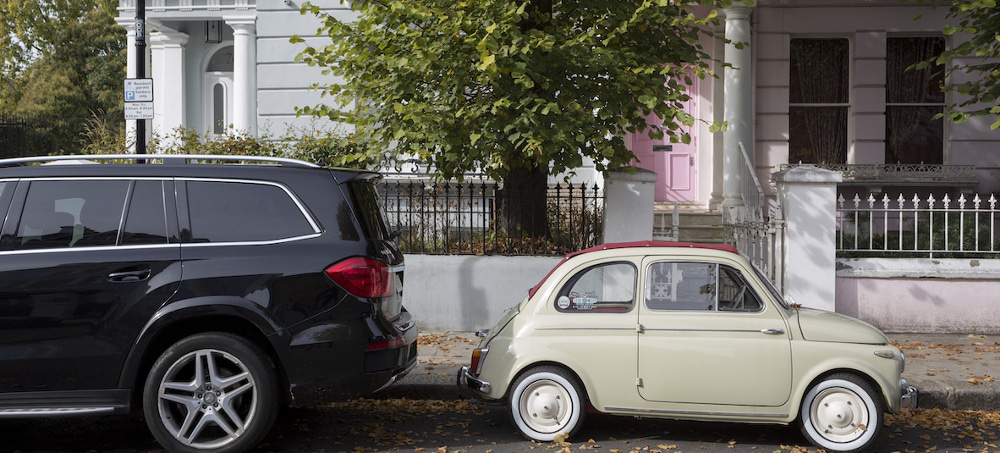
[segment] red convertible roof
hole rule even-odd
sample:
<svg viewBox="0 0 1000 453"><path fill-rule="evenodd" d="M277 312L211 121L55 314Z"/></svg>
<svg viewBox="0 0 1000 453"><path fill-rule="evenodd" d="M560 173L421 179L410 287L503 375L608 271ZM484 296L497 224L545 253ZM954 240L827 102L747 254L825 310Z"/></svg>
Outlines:
<svg viewBox="0 0 1000 453"><path fill-rule="evenodd" d="M629 248L652 247L694 248L719 250L739 254L736 248L730 245L708 244L685 242L649 241L637 241L633 242L607 243L571 253L567 255L542 278L540 282L533 287L528 292L531 298L538 289L556 269L569 259L576 256L597 251Z"/></svg>

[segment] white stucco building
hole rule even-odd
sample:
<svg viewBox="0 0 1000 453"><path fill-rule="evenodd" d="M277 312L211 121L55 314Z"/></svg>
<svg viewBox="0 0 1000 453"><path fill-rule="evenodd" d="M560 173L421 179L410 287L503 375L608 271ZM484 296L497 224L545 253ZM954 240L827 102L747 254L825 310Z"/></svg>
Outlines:
<svg viewBox="0 0 1000 453"><path fill-rule="evenodd" d="M955 100L935 90L936 79L904 70L911 61L955 46L958 36L943 37L944 11L895 0L762 0L754 7L736 6L726 11L721 33L734 42L750 42L743 50L711 41L703 43L715 59L731 64L718 79L695 81L688 112L705 121L728 121L727 132L712 134L701 121L692 129L690 146L632 136L629 140L643 167L659 173L655 201L677 203L692 209L718 211L722 205L743 203L748 191L740 172L746 165L740 145L769 197L775 194L768 184L769 176L784 164L801 162L834 165L845 171L845 187L884 189L900 185L983 192L999 190L1000 153L993 152L1000 140L985 120L956 125L929 118ZM295 108L320 103L319 92L309 89L312 84L330 82L319 70L293 61L305 45L289 43L290 36L299 35L315 46L324 45L329 38L314 36L319 24L314 16L300 14L301 0L146 0L149 76L154 79L154 116L150 129L165 134L179 127L220 134L228 128L253 135L282 135L292 128L331 128L337 125L295 115ZM129 77L133 76L135 0L120 0L119 23L129 31ZM351 12L337 0L315 0L315 4L338 16L350 17ZM903 164L887 171L881 164Z"/></svg>

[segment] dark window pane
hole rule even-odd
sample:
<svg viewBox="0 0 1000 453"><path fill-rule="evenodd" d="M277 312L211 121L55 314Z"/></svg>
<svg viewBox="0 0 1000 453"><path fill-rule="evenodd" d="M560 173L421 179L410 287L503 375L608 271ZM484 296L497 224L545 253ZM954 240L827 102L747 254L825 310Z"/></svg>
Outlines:
<svg viewBox="0 0 1000 453"><path fill-rule="evenodd" d="M122 244L164 244L168 242L163 192L161 181L137 181L131 200L123 234Z"/></svg>
<svg viewBox="0 0 1000 453"><path fill-rule="evenodd" d="M789 163L846 163L847 151L847 125L848 107L797 107L791 106L789 113Z"/></svg>
<svg viewBox="0 0 1000 453"><path fill-rule="evenodd" d="M919 70L914 69L906 70L909 66L936 57L944 50L944 39L940 37L909 37L907 38L888 38L886 63L887 67L887 89L886 94L888 103L944 103L944 96L941 86L943 76L940 68L933 66Z"/></svg>
<svg viewBox="0 0 1000 453"><path fill-rule="evenodd" d="M220 83L216 83L213 88L213 133L218 134L222 134L225 126L225 87Z"/></svg>
<svg viewBox="0 0 1000 453"><path fill-rule="evenodd" d="M384 216L382 207L378 199L378 195L374 185L367 182L356 181L346 184L353 202L357 208L358 213L357 217L365 236L371 239L387 239L389 236L388 230L384 222ZM345 229L346 225L340 228Z"/></svg>
<svg viewBox="0 0 1000 453"><path fill-rule="evenodd" d="M844 37L834 39L792 39L790 47L790 104L806 103L847 103L849 99L849 42Z"/></svg>
<svg viewBox="0 0 1000 453"><path fill-rule="evenodd" d="M919 70L906 70L910 66L937 56L944 50L944 39L940 37L887 38L887 71L886 94L887 105L886 116L886 143L885 162L911 164L942 164L944 151L943 120L932 118L944 111L944 95L941 90L942 76L939 68L933 66Z"/></svg>
<svg viewBox="0 0 1000 453"><path fill-rule="evenodd" d="M33 181L30 186L25 203L25 207L18 226L15 248L37 248L95 246L115 245L129 181Z"/></svg>
<svg viewBox="0 0 1000 453"><path fill-rule="evenodd" d="M718 307L719 311L752 312L762 311L763 306L755 292L747 283L738 270L727 266L721 266L721 270L719 282L719 288Z"/></svg>
<svg viewBox="0 0 1000 453"><path fill-rule="evenodd" d="M942 118L932 119L935 115L943 112L943 107L937 106L887 106L887 137L885 163L920 164L943 164L943 122Z"/></svg>
<svg viewBox="0 0 1000 453"><path fill-rule="evenodd" d="M315 233L299 208L283 189L273 185L240 183L192 181L187 183L193 242L221 242L266 241L290 238Z"/></svg>

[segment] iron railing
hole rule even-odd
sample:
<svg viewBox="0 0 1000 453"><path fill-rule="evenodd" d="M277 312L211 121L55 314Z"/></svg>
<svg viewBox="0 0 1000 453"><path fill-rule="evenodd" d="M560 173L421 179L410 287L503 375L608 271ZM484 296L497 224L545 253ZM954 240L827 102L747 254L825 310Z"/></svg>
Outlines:
<svg viewBox="0 0 1000 453"><path fill-rule="evenodd" d="M69 154L77 154L81 152L85 143L85 134L88 126L95 118L47 118L4 116L0 115L0 158L11 158ZM124 131L125 123L124 118L106 118L101 120L119 127Z"/></svg>
<svg viewBox="0 0 1000 453"><path fill-rule="evenodd" d="M523 255L559 255L600 244L602 236L604 200L602 191L597 185L575 184L555 184L548 187L545 201L544 218L516 216L511 211L524 202L515 199L497 183L487 180L460 183L452 182L435 183L425 178L388 178L380 184L380 193L390 230L398 233L398 241L404 252L428 254Z"/></svg>
<svg viewBox="0 0 1000 453"><path fill-rule="evenodd" d="M1000 224L1000 211L997 198L991 194L987 199L976 194L970 198L962 193L956 200L946 194L939 199L932 194L923 199L915 194L911 199L900 194L895 200L884 194L880 199L870 194L866 200L856 195L850 200L846 200L842 195L838 196L838 214L837 248L839 257L857 257L1000 258L1000 234L996 231Z"/></svg>
<svg viewBox="0 0 1000 453"><path fill-rule="evenodd" d="M753 164L742 141L738 145L742 159L742 165L738 165L739 169L739 173L740 195L747 211L749 220L758 221L763 221L764 217L765 197L764 192L758 178Z"/></svg>
<svg viewBox="0 0 1000 453"><path fill-rule="evenodd" d="M784 255L786 223L780 205L774 208L773 215L763 219L745 218L728 218L724 220L725 237L727 243L734 246L743 254L759 269L775 283L776 287L784 291Z"/></svg>

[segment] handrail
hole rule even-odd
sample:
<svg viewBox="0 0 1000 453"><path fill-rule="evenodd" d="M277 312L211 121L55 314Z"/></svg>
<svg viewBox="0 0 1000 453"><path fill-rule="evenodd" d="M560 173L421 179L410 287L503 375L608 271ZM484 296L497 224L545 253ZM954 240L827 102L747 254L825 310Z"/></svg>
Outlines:
<svg viewBox="0 0 1000 453"><path fill-rule="evenodd" d="M738 143L743 159L743 165L739 166L740 179L739 179L741 187L740 194L747 212L751 219L756 220L763 220L764 194L763 190L748 154L742 142Z"/></svg>

